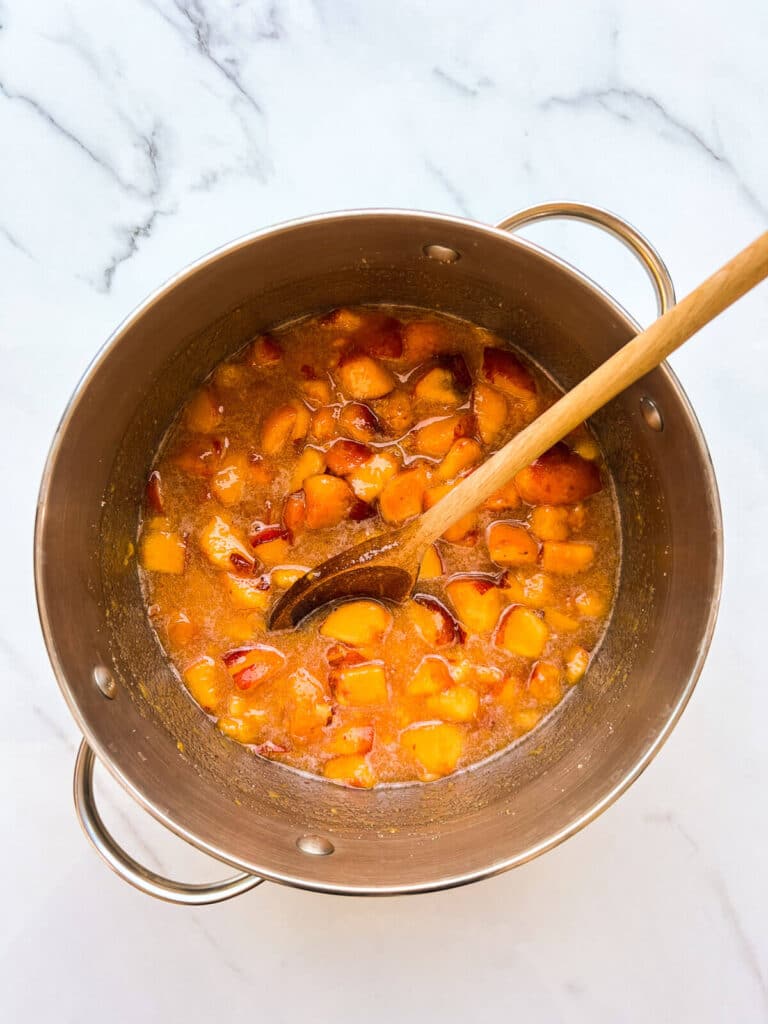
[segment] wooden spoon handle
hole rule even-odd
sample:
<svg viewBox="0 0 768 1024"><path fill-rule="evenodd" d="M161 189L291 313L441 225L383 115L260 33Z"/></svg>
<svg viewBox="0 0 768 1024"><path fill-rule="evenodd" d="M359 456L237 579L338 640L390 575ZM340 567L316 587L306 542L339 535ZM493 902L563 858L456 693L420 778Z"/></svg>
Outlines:
<svg viewBox="0 0 768 1024"><path fill-rule="evenodd" d="M419 519L410 546L416 550L436 540L450 526L464 515L472 511L517 473L622 391L654 368L696 332L768 276L768 232L765 232L645 330L630 341L466 478Z"/></svg>

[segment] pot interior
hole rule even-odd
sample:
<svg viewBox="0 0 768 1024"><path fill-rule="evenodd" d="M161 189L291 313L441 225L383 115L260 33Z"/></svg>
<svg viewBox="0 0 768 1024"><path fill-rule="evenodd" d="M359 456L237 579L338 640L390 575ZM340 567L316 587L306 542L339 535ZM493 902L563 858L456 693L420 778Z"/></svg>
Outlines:
<svg viewBox="0 0 768 1024"><path fill-rule="evenodd" d="M716 490L706 448L685 397L668 369L660 367L597 414L592 421L615 482L621 517L623 559L612 623L584 681L543 725L507 751L470 770L435 783L364 791L348 790L265 761L222 736L186 694L166 663L146 618L133 556L140 505L150 460L183 399L219 361L241 347L252 335L295 317L340 305L384 302L439 310L473 321L518 346L568 389L634 334L637 326L594 286L546 253L493 229L451 218L415 213L365 212L312 219L259 234L208 257L161 290L122 326L88 372L61 425L44 479L38 525L37 568L41 615L56 673L81 727L101 758L151 811L182 835L225 860L274 879L331 891L380 892L433 888L481 876L522 861L553 844L590 818L643 768L683 708L698 674L714 623L720 575L720 524ZM92 680L96 666L110 667L120 683L116 700L105 700ZM307 856L295 844L305 834L322 834L335 846L331 856ZM652 430L640 411L644 396L654 399L665 429ZM449 246L461 256L450 264L426 257L424 246Z"/></svg>

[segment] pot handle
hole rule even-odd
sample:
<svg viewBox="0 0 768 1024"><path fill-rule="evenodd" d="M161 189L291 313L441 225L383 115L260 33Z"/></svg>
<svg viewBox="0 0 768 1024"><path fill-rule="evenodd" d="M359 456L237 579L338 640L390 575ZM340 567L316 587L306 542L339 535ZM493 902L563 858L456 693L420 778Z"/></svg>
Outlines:
<svg viewBox="0 0 768 1024"><path fill-rule="evenodd" d="M243 872L223 881L199 884L182 883L162 877L139 864L119 846L104 824L95 805L93 786L95 755L84 739L79 748L75 765L73 790L76 813L84 832L98 854L119 877L144 893L167 902L189 906L197 906L221 902L245 892L262 883L265 879Z"/></svg>
<svg viewBox="0 0 768 1024"><path fill-rule="evenodd" d="M497 224L498 228L509 231L516 231L524 226L538 221L554 219L570 219L591 223L621 241L640 261L652 282L656 296L658 310L660 317L676 303L674 286L669 272L659 253L637 229L617 215L598 207L571 201L554 201L537 205L513 214Z"/></svg>

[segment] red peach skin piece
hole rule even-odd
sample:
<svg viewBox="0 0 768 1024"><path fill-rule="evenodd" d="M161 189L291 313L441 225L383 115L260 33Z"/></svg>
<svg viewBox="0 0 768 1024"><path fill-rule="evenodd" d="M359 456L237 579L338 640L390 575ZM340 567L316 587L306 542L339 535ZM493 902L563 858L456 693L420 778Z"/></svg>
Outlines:
<svg viewBox="0 0 768 1024"><path fill-rule="evenodd" d="M526 399L536 395L536 386L533 376L513 353L505 349L486 347L483 353L483 374L486 380L502 391L516 398Z"/></svg>
<svg viewBox="0 0 768 1024"><path fill-rule="evenodd" d="M581 501L600 490L602 486L599 469L594 463L582 458L559 442L514 477L517 489L524 501L532 505L549 504L554 505L569 504Z"/></svg>

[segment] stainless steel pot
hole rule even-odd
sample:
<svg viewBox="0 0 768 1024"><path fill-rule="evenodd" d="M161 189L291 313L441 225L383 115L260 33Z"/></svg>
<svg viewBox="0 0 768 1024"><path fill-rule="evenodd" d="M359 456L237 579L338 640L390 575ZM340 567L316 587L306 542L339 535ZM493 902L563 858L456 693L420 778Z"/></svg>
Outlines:
<svg viewBox="0 0 768 1024"><path fill-rule="evenodd" d="M521 345L566 388L571 386L637 332L638 326L614 300L562 260L508 232L540 217L565 216L591 221L613 233L640 257L654 282L661 312L675 300L669 274L655 250L629 225L604 210L557 202L525 212L492 227L457 218L411 211L356 211L308 218L252 234L196 262L155 293L118 328L87 371L59 426L42 480L35 540L35 571L41 621L54 672L84 737L75 772L75 801L82 824L100 855L126 880L156 897L192 905L228 898L267 879L334 894L415 893L463 884L521 864L567 838L606 808L643 770L666 739L691 695L712 635L720 590L723 540L716 483L703 437L683 390L667 366L659 367L593 419L616 483L622 523L623 569L610 631L577 693L529 738L472 770L428 785L356 792L297 775L224 738L181 690L150 631L140 596L133 554L138 511L151 455L184 396L219 362L256 332L297 315L337 305L382 301L444 310L474 321ZM243 872L220 884L192 887L157 877L131 859L107 833L92 799L94 753L141 805L185 840Z"/></svg>

